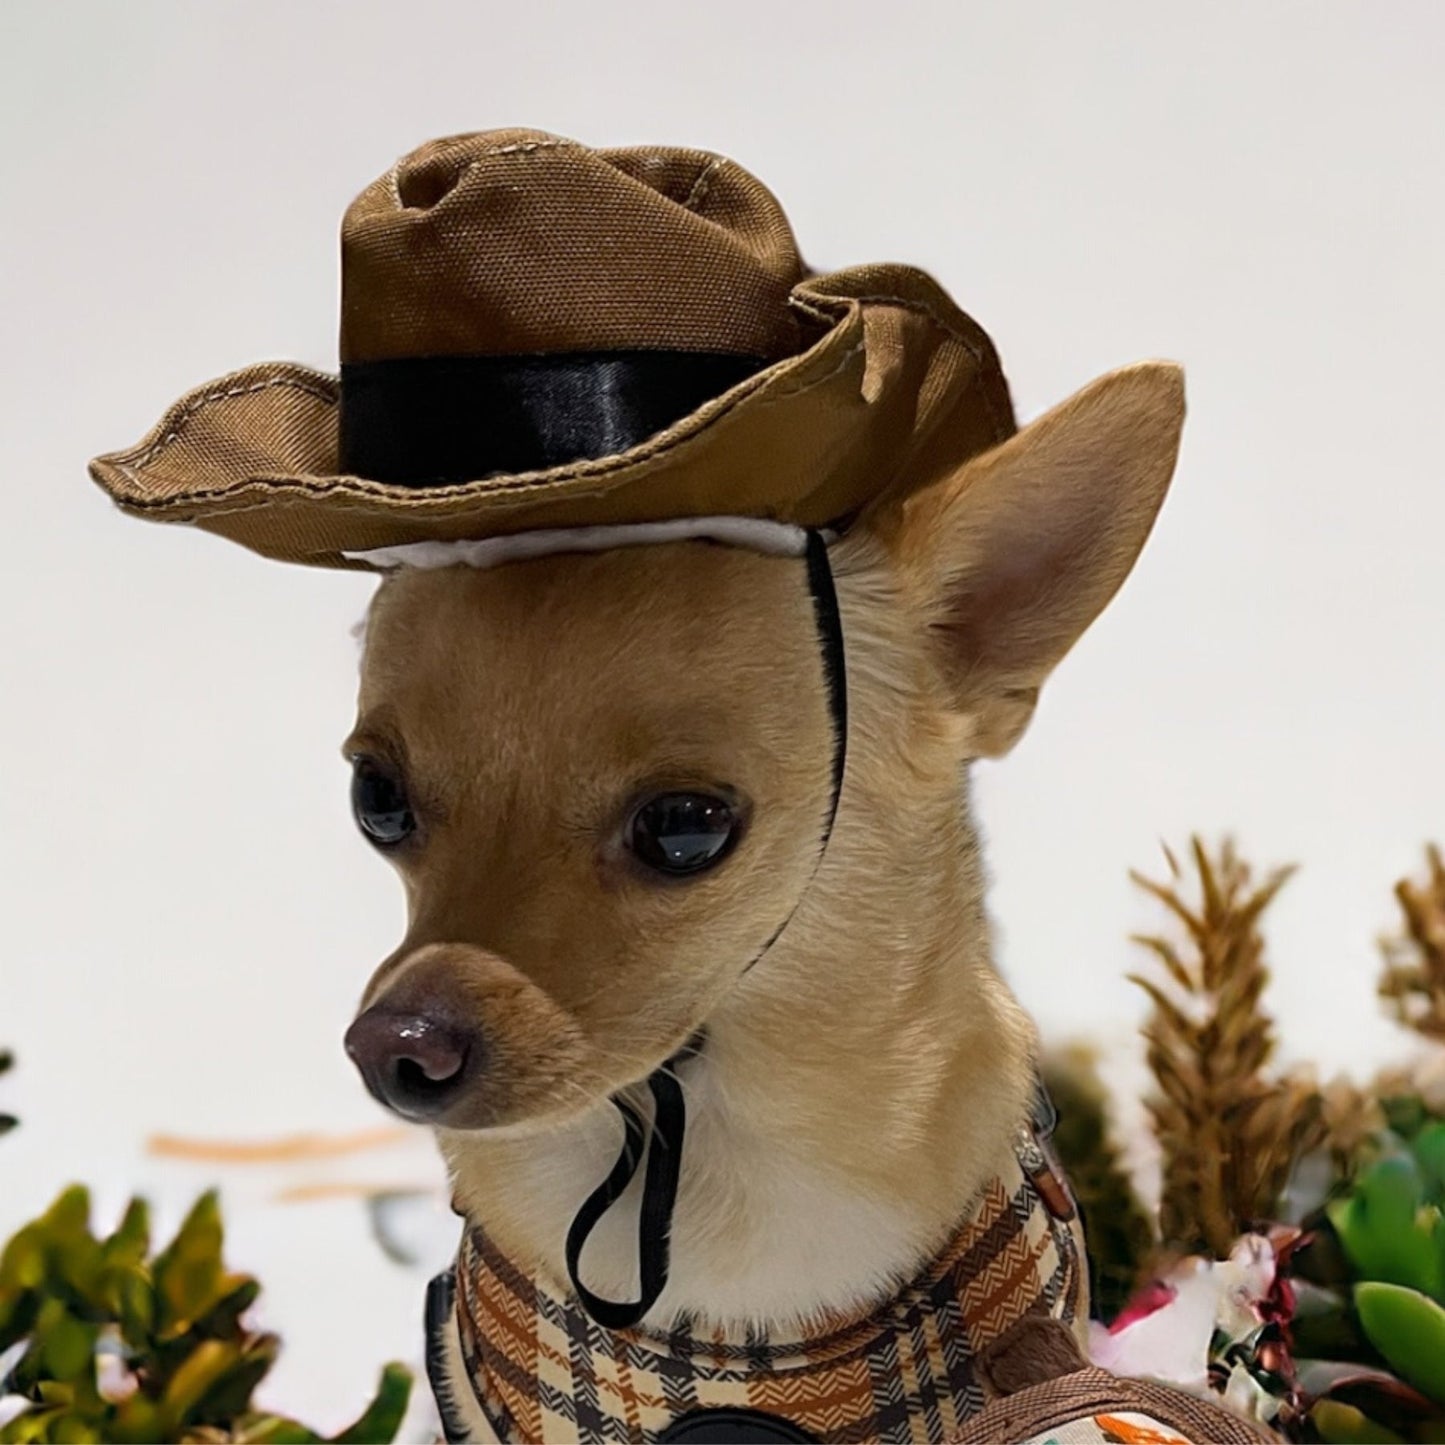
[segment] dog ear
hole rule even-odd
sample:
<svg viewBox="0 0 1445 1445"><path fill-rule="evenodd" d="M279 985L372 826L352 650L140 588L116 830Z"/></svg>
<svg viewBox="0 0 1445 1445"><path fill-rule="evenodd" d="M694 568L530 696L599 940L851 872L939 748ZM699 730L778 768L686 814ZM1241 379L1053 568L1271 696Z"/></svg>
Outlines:
<svg viewBox="0 0 1445 1445"><path fill-rule="evenodd" d="M955 704L973 722L973 754L999 757L1015 744L1030 720L1041 684L1121 586L1146 540L1173 473L1184 414L1183 371L1170 363L1142 363L1102 377L995 449L972 461L959 473L908 500L894 518L893 548L922 598L933 644Z"/></svg>

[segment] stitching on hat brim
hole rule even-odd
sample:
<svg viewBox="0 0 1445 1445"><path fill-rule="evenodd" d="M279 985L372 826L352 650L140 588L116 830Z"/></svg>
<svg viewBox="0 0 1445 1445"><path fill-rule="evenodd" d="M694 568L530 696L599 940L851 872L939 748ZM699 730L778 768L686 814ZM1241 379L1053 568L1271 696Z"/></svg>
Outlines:
<svg viewBox="0 0 1445 1445"><path fill-rule="evenodd" d="M179 438L186 422L203 407L217 402L271 389L293 389L333 406L339 402L339 383L321 373L316 375L330 381L331 385L317 384L297 376L273 377L249 385L206 391L189 399L166 433L134 455L119 454L115 460L129 467L144 467Z"/></svg>
<svg viewBox="0 0 1445 1445"><path fill-rule="evenodd" d="M132 514L180 508L256 486L267 486L272 497L281 492L316 497L341 492L359 502L354 510L388 516L393 509L385 505L366 508L364 498L384 503L404 497L412 511L424 511L429 503L543 491L586 477L603 481L701 437L763 384L770 372L765 370L637 447L613 456L569 467L416 490L393 487L364 478L349 476L319 477L260 475L212 489L199 489L164 497L115 497L116 504ZM145 465L180 438L184 422L209 403L273 387L293 387L335 408L338 394L307 386L297 378L277 377L245 387L211 391L193 399L161 438L149 444L140 455L110 454L97 458L91 469L109 466L122 473L137 491L144 491L144 483L133 468ZM833 379L865 346L862 335L851 345L843 349L834 365L801 385L781 390L779 395L761 398L756 405L770 405L799 396ZM208 518L266 507L270 498L261 498L232 508L205 508ZM697 420L708 407L718 407L716 414Z"/></svg>
<svg viewBox="0 0 1445 1445"><path fill-rule="evenodd" d="M433 510L426 503L529 495L587 477L604 483L618 473L661 456L706 433L719 420L759 389L778 368L762 371L637 448L578 465L403 493L414 513ZM390 516L398 493L383 483L345 475L323 477L262 475L218 487L197 489L164 497L118 496L107 487L120 509L139 515L201 505L207 519L265 508L276 498L321 498L338 492L346 496L358 514ZM295 389L335 409L339 401L339 380L325 373L311 372L268 378L244 387L205 390L188 399L160 436L131 451L101 455L91 465L92 476L105 487L102 467L117 470L138 493L146 488L137 472L179 439L189 419L210 404L274 387ZM895 306L919 315L962 347L982 369L986 359L976 341L943 318L928 303L886 293L828 295L802 289L789 299L797 308L836 327L865 305ZM865 347L862 331L854 343L843 350L834 366L801 385L758 400L756 405L770 405L803 394L832 379ZM1012 430L989 388L981 396L1000 441ZM231 507L207 505L230 494L263 486L268 494ZM716 413L699 422L699 414L717 406ZM777 365L784 368L801 358L788 358Z"/></svg>

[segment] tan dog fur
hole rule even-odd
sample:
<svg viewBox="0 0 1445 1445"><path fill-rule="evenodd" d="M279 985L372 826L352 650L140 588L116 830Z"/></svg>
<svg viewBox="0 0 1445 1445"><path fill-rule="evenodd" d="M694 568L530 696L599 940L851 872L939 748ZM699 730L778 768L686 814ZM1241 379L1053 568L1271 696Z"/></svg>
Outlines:
<svg viewBox="0 0 1445 1445"><path fill-rule="evenodd" d="M817 635L803 564L694 541L516 563L493 570L402 571L383 583L369 617L358 723L345 751L379 757L405 776L419 829L393 856L408 891L408 935L368 986L364 1004L443 1013L479 1027L489 1047L483 1081L437 1131L461 1207L519 1261L562 1279L566 1224L615 1158L622 1132L607 1095L640 1083L705 1022L707 1050L681 1067L690 1116L669 1286L648 1320L659 1325L685 1309L716 1323L782 1325L881 1299L946 1239L1008 1150L1029 1103L1032 1029L993 968L981 862L967 802L967 762L1007 751L1023 732L1044 679L1119 587L1143 544L1171 477L1184 407L1178 368L1148 363L1107 376L940 486L864 518L832 551L847 648L850 729L846 779L831 841L813 877L828 798L832 739ZM716 869L681 884L646 874L622 841L630 810L646 792L693 785L732 790L748 821L740 846ZM583 1260L592 1289L621 1299L635 1289L636 1209L625 1202L602 1221ZM795 906L791 922L755 968L743 971Z"/></svg>

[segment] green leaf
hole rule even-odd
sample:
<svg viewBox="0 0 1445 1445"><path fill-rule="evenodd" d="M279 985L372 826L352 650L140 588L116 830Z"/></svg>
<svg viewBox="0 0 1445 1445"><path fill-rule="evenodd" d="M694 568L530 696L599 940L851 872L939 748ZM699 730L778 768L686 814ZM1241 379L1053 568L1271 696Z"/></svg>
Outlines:
<svg viewBox="0 0 1445 1445"><path fill-rule="evenodd" d="M9 1241L0 1257L0 1291L18 1291L34 1289L43 1282L46 1272L46 1256L43 1225L39 1220L22 1228Z"/></svg>
<svg viewBox="0 0 1445 1445"><path fill-rule="evenodd" d="M197 1200L169 1246L153 1262L153 1276L157 1300L157 1327L162 1338L173 1338L185 1332L198 1317L214 1307L225 1293L221 1255L223 1235L217 1192L209 1190Z"/></svg>
<svg viewBox="0 0 1445 1445"><path fill-rule="evenodd" d="M61 1408L27 1410L0 1429L0 1445L23 1445L46 1440L51 1426L65 1411Z"/></svg>
<svg viewBox="0 0 1445 1445"><path fill-rule="evenodd" d="M1445 1204L1445 1121L1428 1125L1419 1132L1411 1142L1411 1149L1418 1163L1424 1180L1427 1199L1435 1205Z"/></svg>
<svg viewBox="0 0 1445 1445"><path fill-rule="evenodd" d="M412 1372L399 1362L389 1362L383 1369L376 1397L361 1416L349 1427L331 1438L332 1445L389 1445L395 1438L407 1409L413 1382Z"/></svg>
<svg viewBox="0 0 1445 1445"><path fill-rule="evenodd" d="M322 1437L291 1419L273 1415L248 1417L238 1428L234 1438L239 1445L276 1445L321 1445Z"/></svg>
<svg viewBox="0 0 1445 1445"><path fill-rule="evenodd" d="M1360 1176L1350 1194L1329 1204L1326 1213L1359 1277L1409 1286L1439 1298L1445 1291L1445 1274L1442 1270L1442 1255L1435 1238L1440 1219L1440 1211L1424 1203L1425 1181L1413 1155L1399 1151L1379 1160Z"/></svg>
<svg viewBox="0 0 1445 1445"><path fill-rule="evenodd" d="M150 1247L150 1215L148 1205L141 1198L132 1198L118 1227L102 1245L102 1253L106 1264L125 1265L139 1265L145 1263Z"/></svg>
<svg viewBox="0 0 1445 1445"><path fill-rule="evenodd" d="M143 1346L154 1324L155 1306L153 1284L146 1263L150 1245L150 1227L149 1208L142 1199L131 1199L119 1227L101 1244L101 1272L97 1296L110 1318L118 1322L125 1341L137 1349Z"/></svg>
<svg viewBox="0 0 1445 1445"><path fill-rule="evenodd" d="M260 1284L253 1278L241 1275L228 1275L222 1277L218 1287L224 1291L206 1314L195 1321L195 1329L202 1335L219 1338L226 1338L238 1333L240 1319L260 1295Z"/></svg>
<svg viewBox="0 0 1445 1445"><path fill-rule="evenodd" d="M215 1380L195 1406L192 1413L193 1422L229 1429L233 1421L247 1410L252 1393L272 1367L279 1351L279 1341L275 1335L264 1335L251 1338L242 1345L241 1352L234 1364Z"/></svg>
<svg viewBox="0 0 1445 1445"><path fill-rule="evenodd" d="M1445 1406L1445 1309L1421 1292L1395 1284L1369 1281L1357 1285L1354 1294L1356 1309L1367 1337L1396 1373L1432 1399Z"/></svg>
<svg viewBox="0 0 1445 1445"><path fill-rule="evenodd" d="M126 1344L135 1349L145 1349L154 1326L155 1308L155 1294L149 1271L143 1268L125 1269L117 1268L111 1275L108 1282L106 1301Z"/></svg>
<svg viewBox="0 0 1445 1445"><path fill-rule="evenodd" d="M1334 1400L1320 1400L1308 1413L1322 1440L1329 1445L1403 1445L1402 1437L1371 1420L1355 1407Z"/></svg>
<svg viewBox="0 0 1445 1445"><path fill-rule="evenodd" d="M240 1357L240 1347L231 1341L207 1340L197 1345L171 1377L162 1397L162 1407L173 1429L191 1423L197 1406L203 1398L236 1364Z"/></svg>
<svg viewBox="0 0 1445 1445"><path fill-rule="evenodd" d="M164 1432L161 1408L142 1392L137 1392L115 1407L108 1425L108 1438L115 1445L144 1445L162 1439Z"/></svg>
<svg viewBox="0 0 1445 1445"><path fill-rule="evenodd" d="M48 1233L55 1237L81 1237L89 1235L90 1197L85 1186L76 1184L64 1189L41 1218Z"/></svg>
<svg viewBox="0 0 1445 1445"><path fill-rule="evenodd" d="M58 1418L48 1433L48 1439L58 1445L92 1445L105 1439L96 1426L75 1413L68 1413Z"/></svg>
<svg viewBox="0 0 1445 1445"><path fill-rule="evenodd" d="M83 1299L88 1299L96 1289L102 1262L100 1243L90 1231L90 1200L88 1190L78 1184L63 1191L40 1221L46 1245L48 1278Z"/></svg>
<svg viewBox="0 0 1445 1445"><path fill-rule="evenodd" d="M68 1314L58 1300L51 1300L46 1305L58 1307L54 1317L47 1321L44 1312L37 1324L35 1337L39 1347L39 1366L57 1380L72 1382L88 1377L93 1379L93 1351L98 1332L98 1326L87 1324Z"/></svg>

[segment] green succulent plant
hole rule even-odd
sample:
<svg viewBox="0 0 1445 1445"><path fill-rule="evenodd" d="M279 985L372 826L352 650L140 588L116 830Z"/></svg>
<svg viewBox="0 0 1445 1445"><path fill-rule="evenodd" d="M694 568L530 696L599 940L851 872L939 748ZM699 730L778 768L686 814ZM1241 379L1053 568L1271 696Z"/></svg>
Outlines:
<svg viewBox="0 0 1445 1445"><path fill-rule="evenodd" d="M1387 1135L1382 1156L1360 1172L1347 1191L1329 1204L1325 1212L1358 1278L1406 1286L1445 1304L1445 1182L1440 1173L1445 1164L1445 1122L1426 1127L1409 1144Z"/></svg>
<svg viewBox="0 0 1445 1445"><path fill-rule="evenodd" d="M250 1396L277 1358L279 1338L249 1329L244 1317L261 1290L255 1278L227 1270L222 1257L223 1227L217 1196L208 1192L197 1201L169 1245L151 1256L149 1212L143 1200L132 1200L115 1232L102 1239L91 1231L89 1193L79 1185L65 1190L45 1213L20 1229L0 1253L0 1353L24 1346L0 1392L24 1397L22 1411L0 1428L0 1445L58 1442L242 1441L294 1445L327 1438L293 1420L254 1408ZM385 1366L376 1397L353 1425L329 1439L349 1445L393 1441L407 1407L413 1378L403 1365Z"/></svg>
<svg viewBox="0 0 1445 1445"><path fill-rule="evenodd" d="M1394 1371L1432 1400L1445 1406L1445 1309L1416 1289L1370 1280L1355 1286L1354 1304L1364 1332Z"/></svg>
<svg viewBox="0 0 1445 1445"><path fill-rule="evenodd" d="M1318 1438L1328 1442L1445 1440L1445 1126L1418 1097L1386 1100L1385 1115L1394 1127L1375 1135L1315 1218L1316 1242L1300 1253L1292 1336L1303 1379L1322 1382L1308 1418Z"/></svg>

